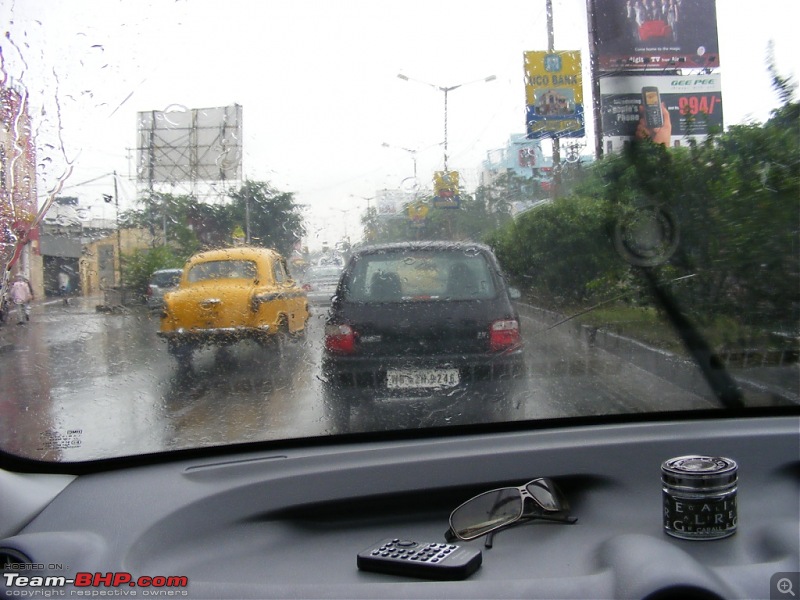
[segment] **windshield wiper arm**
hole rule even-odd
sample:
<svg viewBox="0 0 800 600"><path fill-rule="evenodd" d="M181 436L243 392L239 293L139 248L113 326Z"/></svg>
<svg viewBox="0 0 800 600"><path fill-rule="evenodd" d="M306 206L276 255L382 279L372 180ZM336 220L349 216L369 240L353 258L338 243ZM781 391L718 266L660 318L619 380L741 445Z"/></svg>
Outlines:
<svg viewBox="0 0 800 600"><path fill-rule="evenodd" d="M653 294L683 342L686 348L700 368L707 382L723 406L730 409L741 408L745 406L741 390L736 382L727 371L718 356L711 348L706 340L682 312L666 288L660 284L652 269L648 268L641 268Z"/></svg>

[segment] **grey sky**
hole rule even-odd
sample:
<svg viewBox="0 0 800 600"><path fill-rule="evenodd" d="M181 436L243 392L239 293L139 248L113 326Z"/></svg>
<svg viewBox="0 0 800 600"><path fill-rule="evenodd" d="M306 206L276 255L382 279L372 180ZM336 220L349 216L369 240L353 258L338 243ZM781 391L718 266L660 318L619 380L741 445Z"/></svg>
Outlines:
<svg viewBox="0 0 800 600"><path fill-rule="evenodd" d="M345 220L351 236L357 229L359 212L378 188L394 188L413 171L412 155L398 148L418 149L418 171L424 184L442 165L443 94L426 85L398 80L397 73L446 87L496 74L496 82L470 84L449 95L449 167L460 171L467 188L475 187L477 170L487 151L504 145L510 134L524 132L523 50L546 49L544 0L378 2L370 0L344 2L310 1L203 1L20 0L2 3L1 13L10 33L2 41L6 73L31 91L31 111L38 134L41 194L51 187L70 161L75 166L67 187L115 170L126 178L133 170L137 110L162 110L173 104L194 108L240 103L244 108L244 172L248 178L269 180L280 189L296 192L298 201L307 204L312 246L342 234ZM749 119L764 120L778 103L764 69L767 41L774 38L779 69L797 76L800 40L795 31L800 4L794 0L717 0L726 126ZM556 49L586 49L585 0L555 0ZM111 178L65 191L87 202L98 200L111 186ZM121 188L125 206L135 197L135 184L126 181ZM101 201L93 210L97 216L114 217ZM57 151L63 140L66 158Z"/></svg>

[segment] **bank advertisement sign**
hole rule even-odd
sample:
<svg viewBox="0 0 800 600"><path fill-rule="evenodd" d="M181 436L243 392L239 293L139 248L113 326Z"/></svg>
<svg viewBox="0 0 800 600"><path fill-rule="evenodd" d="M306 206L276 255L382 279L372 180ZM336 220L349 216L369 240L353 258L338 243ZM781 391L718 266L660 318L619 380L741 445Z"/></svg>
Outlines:
<svg viewBox="0 0 800 600"><path fill-rule="evenodd" d="M433 179L434 192L433 205L437 208L460 208L459 181L459 173L456 171L435 171Z"/></svg>
<svg viewBox="0 0 800 600"><path fill-rule="evenodd" d="M703 140L711 130L723 130L723 109L721 89L721 77L718 73L680 76L666 75L623 75L600 78L600 88L603 137L613 142L613 149L617 150L617 143L632 140L641 121L643 126L647 125L645 102L651 99L659 106L663 105L667 114L660 127L670 127L671 145L681 145L682 140L692 139Z"/></svg>
<svg viewBox="0 0 800 600"><path fill-rule="evenodd" d="M581 137L585 136L584 117L584 109L581 70L581 51L559 51L553 52L531 51L524 53L527 137L533 139L564 137Z"/></svg>
<svg viewBox="0 0 800 600"><path fill-rule="evenodd" d="M604 72L625 70L695 68L715 68L720 66L715 4L715 0L592 0L595 8L596 39L599 68Z"/></svg>

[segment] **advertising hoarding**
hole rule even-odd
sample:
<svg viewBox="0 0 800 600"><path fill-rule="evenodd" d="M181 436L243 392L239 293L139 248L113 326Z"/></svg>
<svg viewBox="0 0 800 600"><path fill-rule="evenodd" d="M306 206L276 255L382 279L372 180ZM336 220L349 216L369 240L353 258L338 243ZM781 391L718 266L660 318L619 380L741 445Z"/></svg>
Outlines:
<svg viewBox="0 0 800 600"><path fill-rule="evenodd" d="M604 72L625 70L695 68L715 68L720 66L720 61L716 19L715 0L592 0L595 8L596 39L599 68Z"/></svg>
<svg viewBox="0 0 800 600"><path fill-rule="evenodd" d="M680 145L682 141L691 138L699 141L704 139L712 129L722 130L723 124L723 110L721 90L721 77L718 73L680 76L666 75L624 75L600 78L600 87L603 137L607 149L615 150L625 142L633 139L640 121L644 121L643 97L656 92L668 115L665 125L671 128L671 145ZM610 141L613 148L607 147Z"/></svg>
<svg viewBox="0 0 800 600"><path fill-rule="evenodd" d="M435 171L433 179L434 191L433 206L437 208L460 208L459 183L459 173L455 171Z"/></svg>
<svg viewBox="0 0 800 600"><path fill-rule="evenodd" d="M182 107L166 111L147 111L138 113L137 180L142 184L211 181L237 181L242 179L242 105L198 109L187 109Z"/></svg>
<svg viewBox="0 0 800 600"><path fill-rule="evenodd" d="M581 51L558 51L554 52L530 51L524 53L527 137L531 139L566 137L581 137L585 136L583 95L581 71Z"/></svg>

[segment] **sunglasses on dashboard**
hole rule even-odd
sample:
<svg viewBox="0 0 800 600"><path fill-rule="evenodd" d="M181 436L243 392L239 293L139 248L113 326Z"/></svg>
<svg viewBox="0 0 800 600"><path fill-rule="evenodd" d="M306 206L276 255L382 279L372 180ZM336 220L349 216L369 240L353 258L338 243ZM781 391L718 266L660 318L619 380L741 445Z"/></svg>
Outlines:
<svg viewBox="0 0 800 600"><path fill-rule="evenodd" d="M545 478L538 478L518 487L507 487L491 490L478 495L463 503L451 513L449 522L450 526L444 537L449 543L458 539L466 541L473 540L484 535L488 536L484 547L491 548L495 533L510 526L536 519L573 524L578 520L569 515L569 504L561 491L552 480Z"/></svg>

